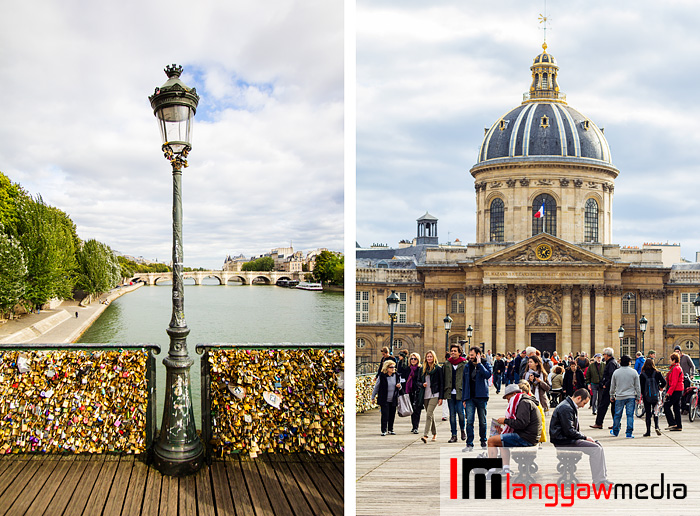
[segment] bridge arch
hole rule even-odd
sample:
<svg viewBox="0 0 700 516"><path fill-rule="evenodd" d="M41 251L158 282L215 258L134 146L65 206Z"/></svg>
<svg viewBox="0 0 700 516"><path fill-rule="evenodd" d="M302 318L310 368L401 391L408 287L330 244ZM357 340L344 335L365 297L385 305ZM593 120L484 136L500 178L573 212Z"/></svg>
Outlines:
<svg viewBox="0 0 700 516"><path fill-rule="evenodd" d="M234 275L236 276L231 276L227 278L227 283L234 281L238 281L241 282L242 285L246 285L247 283L245 278L246 277Z"/></svg>
<svg viewBox="0 0 700 516"><path fill-rule="evenodd" d="M252 279L251 284L261 284L269 285L273 283L269 277L259 275Z"/></svg>
<svg viewBox="0 0 700 516"><path fill-rule="evenodd" d="M172 276L168 275L169 276L158 276L153 278L153 285L157 285L160 283L158 282L172 281Z"/></svg>
<svg viewBox="0 0 700 516"><path fill-rule="evenodd" d="M219 281L219 285L223 285L225 284L221 276L214 274L209 274L201 277L202 280L210 278L213 278Z"/></svg>

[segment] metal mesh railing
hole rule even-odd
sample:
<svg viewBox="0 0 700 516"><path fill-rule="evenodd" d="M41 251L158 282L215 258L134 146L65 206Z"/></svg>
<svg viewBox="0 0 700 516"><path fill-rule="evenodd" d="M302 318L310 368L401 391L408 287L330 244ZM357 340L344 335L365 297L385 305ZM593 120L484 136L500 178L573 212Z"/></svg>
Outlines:
<svg viewBox="0 0 700 516"><path fill-rule="evenodd" d="M344 357L342 344L201 344L196 347L197 354L201 354L202 410L202 434L209 459L232 453L243 453L254 457L261 453L283 453L304 452L324 454L343 452L344 448Z"/></svg>
<svg viewBox="0 0 700 516"><path fill-rule="evenodd" d="M160 353L160 346L153 344L0 344L0 391L0 453L145 453L150 452L155 434L156 411L155 386L155 354Z"/></svg>

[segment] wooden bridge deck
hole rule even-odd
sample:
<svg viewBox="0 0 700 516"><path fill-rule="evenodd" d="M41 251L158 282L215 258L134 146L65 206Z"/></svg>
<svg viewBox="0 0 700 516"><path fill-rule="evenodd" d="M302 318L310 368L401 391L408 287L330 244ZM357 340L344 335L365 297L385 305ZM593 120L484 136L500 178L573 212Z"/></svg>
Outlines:
<svg viewBox="0 0 700 516"><path fill-rule="evenodd" d="M343 457L300 455L262 456L254 460L232 457L203 468L195 475L178 479L165 476L132 456L93 455L11 455L0 458L0 515L124 515L150 515L211 516L234 515L256 516L265 515L343 515Z"/></svg>

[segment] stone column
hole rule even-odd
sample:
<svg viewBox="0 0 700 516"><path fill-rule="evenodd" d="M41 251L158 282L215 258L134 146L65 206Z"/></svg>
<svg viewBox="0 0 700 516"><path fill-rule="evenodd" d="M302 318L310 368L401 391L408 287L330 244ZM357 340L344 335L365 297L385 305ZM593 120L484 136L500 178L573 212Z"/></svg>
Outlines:
<svg viewBox="0 0 700 516"><path fill-rule="evenodd" d="M434 331L435 327L433 322L435 318L435 292L427 289L424 293L424 301L425 305L424 316L424 344L429 348L436 349L441 349L444 347L435 339L438 339Z"/></svg>
<svg viewBox="0 0 700 516"><path fill-rule="evenodd" d="M516 285L516 328L515 349L524 349L527 345L526 341L525 324L525 301L526 285Z"/></svg>
<svg viewBox="0 0 700 516"><path fill-rule="evenodd" d="M615 351L615 356L620 358L621 354L620 343L618 332L619 327L622 323L622 286L614 286L610 288L611 302L611 308L610 312L611 318L611 324L609 341L611 342L611 346ZM600 349L596 348L596 352L600 352Z"/></svg>
<svg viewBox="0 0 700 516"><path fill-rule="evenodd" d="M567 354L572 352L572 336L571 332L572 328L572 307L571 303L572 285L562 285L562 291L563 295L562 300L562 319L561 338L562 340L560 346L558 346L561 354Z"/></svg>
<svg viewBox="0 0 700 516"><path fill-rule="evenodd" d="M609 334L606 314L605 297L606 292L605 285L595 285L594 289L595 293L595 301L594 340L593 345L590 350L586 349L587 352L593 353L597 350L601 350L605 347L609 347L610 343L606 338Z"/></svg>
<svg viewBox="0 0 700 516"><path fill-rule="evenodd" d="M654 292L654 328L653 348L651 346L651 341L645 352L648 353L648 349L655 349L659 354L663 353L664 345L664 317L663 315L665 294L663 290L658 290Z"/></svg>
<svg viewBox="0 0 700 516"><path fill-rule="evenodd" d="M483 341L485 350L492 348L492 299L493 285L482 285L482 321L481 326L482 328L479 334L475 334L471 345L477 345Z"/></svg>
<svg viewBox="0 0 700 516"><path fill-rule="evenodd" d="M591 285L581 285L581 350L584 351L590 352L591 346L591 307L590 303Z"/></svg>
<svg viewBox="0 0 700 516"><path fill-rule="evenodd" d="M499 285L496 287L497 293L497 318L496 325L497 323L496 340L492 349L493 353L506 351L506 294L508 286L506 285Z"/></svg>
<svg viewBox="0 0 700 516"><path fill-rule="evenodd" d="M466 328L471 324L473 328L477 325L476 310L476 295L477 289L472 286L466 286L465 289L465 319L464 336L466 339Z"/></svg>

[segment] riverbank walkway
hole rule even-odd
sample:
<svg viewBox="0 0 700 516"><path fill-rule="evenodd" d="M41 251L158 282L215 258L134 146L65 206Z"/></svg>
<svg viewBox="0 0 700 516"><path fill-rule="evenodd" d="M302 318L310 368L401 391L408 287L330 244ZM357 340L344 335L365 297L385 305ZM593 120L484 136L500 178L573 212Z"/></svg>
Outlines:
<svg viewBox="0 0 700 516"><path fill-rule="evenodd" d="M410 417L396 417L395 435L380 436L380 410L376 409L356 415L356 513L363 516L393 514L409 514L440 515L453 514L444 507L449 496L449 467L445 469L445 456L475 458L482 453L479 444L477 419L474 452L462 452L465 442L447 443L451 435L449 421L441 421L442 406L434 410L437 418L437 441L425 444L420 441L426 418L422 417L418 435L412 434ZM566 513L577 514L580 506L586 516L608 514L615 510L634 515L646 514L661 515L700 514L700 417L690 424L687 414L682 416L683 432L663 431L667 424L665 417L660 418L661 436L642 437L646 429L644 419L634 418L634 439L625 439L625 418L623 414L621 435L613 438L608 427L612 425L610 410L606 416L603 429L590 429L595 417L588 405L579 412L581 433L600 441L605 450L609 480L620 483L659 482L659 471L663 472L667 481L682 479L688 486L688 497L683 500L643 500L635 500L626 510L619 500L604 502L594 500L578 503ZM537 482L557 482L555 451L551 443L543 443ZM497 499L491 507L492 511L479 509L473 514L521 514L529 509L531 502L519 506L509 499L510 505L499 504ZM507 403L491 386L486 419L504 417ZM588 462L585 456L578 466L578 476L582 482L591 482ZM561 507L545 508L541 503L535 507L538 515L563 512ZM463 505L455 514L469 514L467 506ZM551 408L546 417L547 431L550 423ZM511 469L517 472L517 465L511 460ZM473 504L476 500L462 500Z"/></svg>
<svg viewBox="0 0 700 516"><path fill-rule="evenodd" d="M85 516L104 515L240 516L274 515L279 516L343 515L343 456L314 456L307 454L285 455L263 455L255 459L233 456L203 467L197 474L179 479L165 476L131 455L10 455L0 458L0 514L7 515Z"/></svg>
<svg viewBox="0 0 700 516"><path fill-rule="evenodd" d="M68 343L77 341L80 337L102 313L113 300L144 285L140 283L134 285L117 288L101 295L99 299L84 307L79 305L78 301L66 300L54 309L43 310L39 313L24 314L18 318L0 324L0 342L9 343L26 343L37 342Z"/></svg>

